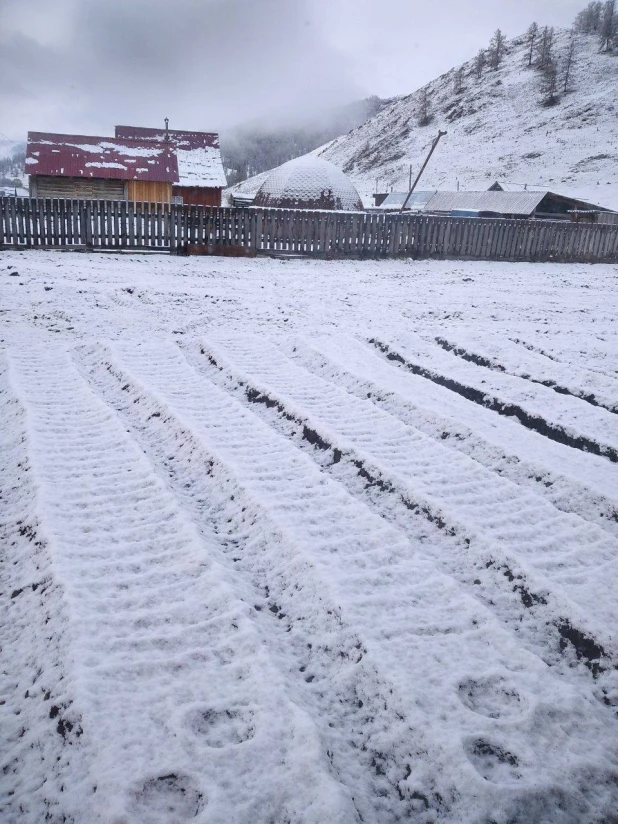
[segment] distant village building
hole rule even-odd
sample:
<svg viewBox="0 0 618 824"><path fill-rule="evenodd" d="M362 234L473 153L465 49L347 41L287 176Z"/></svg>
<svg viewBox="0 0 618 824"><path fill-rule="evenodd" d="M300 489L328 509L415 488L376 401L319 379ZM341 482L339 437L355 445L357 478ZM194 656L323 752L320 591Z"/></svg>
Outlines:
<svg viewBox="0 0 618 824"><path fill-rule="evenodd" d="M226 184L217 135L212 133L170 131L117 126L115 138L90 136L29 132L26 157L26 170L30 177L30 196L36 198L56 198L143 201L162 203L183 202L208 206L221 206L221 190Z"/></svg>
<svg viewBox="0 0 618 824"><path fill-rule="evenodd" d="M299 209L362 211L363 207L361 199L356 189L344 173L332 163L313 155L305 155L282 164L270 173L256 194L254 201L255 206L280 208Z"/></svg>
<svg viewBox="0 0 618 824"><path fill-rule="evenodd" d="M406 207L406 211L428 214L448 215L454 217L493 217L515 219L555 219L574 220L580 215L588 214L590 220L594 221L594 215L598 216L595 222L614 222L608 217L616 213L571 197L543 190L535 191L506 191L494 188L495 183L488 192L456 192L440 191L414 192L410 198ZM408 193L396 192L388 195L379 207L378 211L400 211Z"/></svg>

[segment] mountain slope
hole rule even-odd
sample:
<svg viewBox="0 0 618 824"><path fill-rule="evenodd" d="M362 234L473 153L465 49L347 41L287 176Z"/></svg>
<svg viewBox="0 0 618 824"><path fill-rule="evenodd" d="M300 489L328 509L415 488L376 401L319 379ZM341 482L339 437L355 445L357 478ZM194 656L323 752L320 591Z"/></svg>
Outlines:
<svg viewBox="0 0 618 824"><path fill-rule="evenodd" d="M379 191L406 189L410 163L414 173L419 169L438 128L449 131L431 161L422 180L421 188L461 189L485 189L495 180L544 186L618 209L618 104L615 97L618 86L618 57L599 53L598 37L578 34L575 63L569 90L553 107L542 106L539 71L526 66L528 47L523 36L507 42L503 62L496 71L485 68L481 80L477 79L473 60L463 65L463 91L455 92L457 68L452 70L411 95L390 99L375 116L347 135L338 137L321 154L345 170L365 196L375 190L377 178ZM561 68L572 34L566 30L556 30L554 53ZM433 120L428 126L418 127L419 104L426 91ZM558 86L560 93L563 79L559 71Z"/></svg>

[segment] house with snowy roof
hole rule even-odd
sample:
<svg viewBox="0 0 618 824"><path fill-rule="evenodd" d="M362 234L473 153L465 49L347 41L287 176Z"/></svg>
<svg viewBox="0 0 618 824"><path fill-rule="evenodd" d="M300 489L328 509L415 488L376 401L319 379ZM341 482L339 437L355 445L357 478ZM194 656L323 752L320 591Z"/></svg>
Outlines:
<svg viewBox="0 0 618 824"><path fill-rule="evenodd" d="M172 131L118 126L115 137L107 137L29 132L26 156L26 169L30 176L30 196L37 198L101 199L220 206L222 190L226 183L220 152L218 135L213 133Z"/></svg>

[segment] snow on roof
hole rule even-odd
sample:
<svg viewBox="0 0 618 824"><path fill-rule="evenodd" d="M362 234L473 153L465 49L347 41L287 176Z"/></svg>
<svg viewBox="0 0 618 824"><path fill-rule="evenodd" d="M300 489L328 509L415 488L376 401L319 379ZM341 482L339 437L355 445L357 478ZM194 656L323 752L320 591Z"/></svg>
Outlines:
<svg viewBox="0 0 618 824"><path fill-rule="evenodd" d="M185 149L177 148L176 153L179 172L179 185L186 186L224 188L227 184L219 149L214 147L203 147L201 148Z"/></svg>
<svg viewBox="0 0 618 824"><path fill-rule="evenodd" d="M406 211L422 211L433 197L436 193L436 189L431 191L425 191L413 192L409 198L406 207ZM379 208L387 210L392 209L400 209L408 196L408 192L391 192L385 199Z"/></svg>
<svg viewBox="0 0 618 824"><path fill-rule="evenodd" d="M444 192L438 191L426 205L425 212L450 212L454 210L476 210L518 215L529 217L540 204L548 192L524 192L512 193L491 191L479 192Z"/></svg>
<svg viewBox="0 0 618 824"><path fill-rule="evenodd" d="M513 183L500 180L496 180L487 190L501 191L506 192L538 192L547 192L547 186L533 185L525 183ZM468 182L467 188L472 189L477 188Z"/></svg>
<svg viewBox="0 0 618 824"><path fill-rule="evenodd" d="M165 130L130 126L116 126L115 130L116 138L137 140L145 142L156 142L171 146L177 157L179 176L178 184L182 186L190 186L216 188L224 188L227 184L221 158L218 133L209 132L193 132L177 130L169 130L166 135Z"/></svg>
<svg viewBox="0 0 618 824"><path fill-rule="evenodd" d="M356 189L344 173L332 163L314 155L306 155L286 162L272 171L259 189L255 199L255 206L288 208L324 209L352 211L359 211L363 209L362 202Z"/></svg>
<svg viewBox="0 0 618 824"><path fill-rule="evenodd" d="M29 132L28 137L26 162L30 168L30 174L49 176L101 178L128 180L144 180L175 183L178 179L178 163L173 149L167 145L103 137ZM138 158L147 159L148 169L137 168Z"/></svg>

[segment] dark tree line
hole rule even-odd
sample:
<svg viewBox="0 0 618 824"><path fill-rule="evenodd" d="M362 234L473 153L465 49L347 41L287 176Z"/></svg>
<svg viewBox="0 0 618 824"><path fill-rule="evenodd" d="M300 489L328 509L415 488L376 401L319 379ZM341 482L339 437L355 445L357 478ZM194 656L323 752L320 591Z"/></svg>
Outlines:
<svg viewBox="0 0 618 824"><path fill-rule="evenodd" d="M221 154L229 185L233 185L247 178L276 167L287 161L305 154L360 125L377 112L382 104L380 98L374 96L307 119L303 125L285 126L252 125L224 132L221 136Z"/></svg>
<svg viewBox="0 0 618 824"><path fill-rule="evenodd" d="M21 186L22 178L24 174L26 153L21 149L13 152L12 156L8 158L4 158L0 159L0 186L7 187Z"/></svg>

